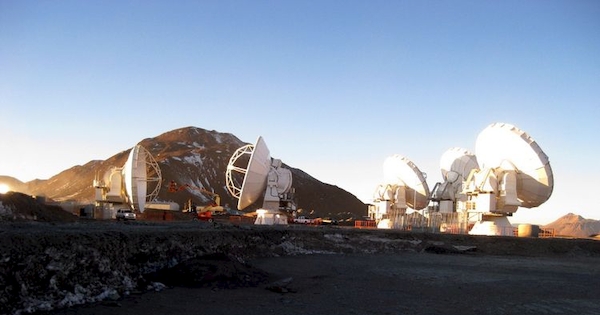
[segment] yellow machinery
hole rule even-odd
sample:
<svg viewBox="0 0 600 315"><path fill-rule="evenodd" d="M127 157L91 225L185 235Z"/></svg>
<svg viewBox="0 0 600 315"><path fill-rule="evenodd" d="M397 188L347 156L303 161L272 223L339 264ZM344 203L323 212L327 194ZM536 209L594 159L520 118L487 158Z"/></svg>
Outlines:
<svg viewBox="0 0 600 315"><path fill-rule="evenodd" d="M199 206L194 209L198 212L204 212L209 211L213 214L222 214L225 212L224 208L220 204L221 200L219 195L215 193L202 188L197 187L187 184L183 185L179 185L173 180L171 180L168 187L168 192L177 192L182 190L189 189L196 190L204 194L211 196L213 201L211 204L204 206ZM183 207L189 210L193 208L191 200L190 199L188 207Z"/></svg>

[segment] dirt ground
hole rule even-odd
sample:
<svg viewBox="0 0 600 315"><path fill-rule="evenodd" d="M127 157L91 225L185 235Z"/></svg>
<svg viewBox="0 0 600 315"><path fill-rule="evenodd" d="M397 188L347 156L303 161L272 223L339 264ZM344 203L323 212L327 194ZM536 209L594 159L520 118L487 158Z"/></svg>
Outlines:
<svg viewBox="0 0 600 315"><path fill-rule="evenodd" d="M255 287L231 289L212 287L193 288L185 287L168 287L159 292L132 294L116 301L108 301L56 311L48 314L132 314L136 315L161 314L381 314L598 314L600 309L600 257L532 257L467 254L444 254L407 252L390 254L303 255L254 259L250 266L268 273L268 281Z"/></svg>
<svg viewBox="0 0 600 315"><path fill-rule="evenodd" d="M29 198L2 208L5 221L0 221L0 314L81 314L85 315L211 314L533 314L600 314L600 241L587 239L547 239L477 236L385 230L363 230L344 227L306 227L302 226L268 227L239 225L228 222L126 222L77 220L55 209L47 209Z"/></svg>

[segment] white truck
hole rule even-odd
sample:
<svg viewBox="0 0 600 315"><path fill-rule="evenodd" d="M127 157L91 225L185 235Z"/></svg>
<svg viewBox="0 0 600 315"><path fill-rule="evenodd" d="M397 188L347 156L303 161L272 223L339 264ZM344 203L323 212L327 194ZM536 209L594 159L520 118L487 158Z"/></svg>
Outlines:
<svg viewBox="0 0 600 315"><path fill-rule="evenodd" d="M122 220L126 221L127 220L136 220L136 215L132 210L128 209L118 209L116 215L115 213L115 217L117 221Z"/></svg>
<svg viewBox="0 0 600 315"><path fill-rule="evenodd" d="M294 218L293 222L299 224L314 224L315 222L315 220L307 217L305 216L300 216L295 218Z"/></svg>

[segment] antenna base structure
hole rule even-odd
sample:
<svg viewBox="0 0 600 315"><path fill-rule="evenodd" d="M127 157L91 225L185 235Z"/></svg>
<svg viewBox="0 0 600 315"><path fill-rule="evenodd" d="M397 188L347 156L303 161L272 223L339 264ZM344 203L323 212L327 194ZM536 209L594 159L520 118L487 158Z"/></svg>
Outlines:
<svg viewBox="0 0 600 315"><path fill-rule="evenodd" d="M473 226L469 232L470 235L502 236L514 236L514 229L508 219L506 215L501 215L487 214L479 213L480 216Z"/></svg>
<svg viewBox="0 0 600 315"><path fill-rule="evenodd" d="M402 227L404 222L403 217L406 213L408 207L406 203L406 187L402 184L380 184L377 188L374 194L374 207L369 207L369 216L377 222L377 227L383 229L396 229Z"/></svg>
<svg viewBox="0 0 600 315"><path fill-rule="evenodd" d="M96 208L100 209L101 213L100 217L104 219L114 218L117 209L125 207L138 212L143 213L147 201L154 201L157 197L160 190L162 179L162 175L159 165L149 151L139 144L131 149L128 158L123 167L111 167L101 179L97 173L93 183L95 194ZM152 188L150 191L148 187Z"/></svg>
<svg viewBox="0 0 600 315"><path fill-rule="evenodd" d="M296 209L292 184L292 174L290 170L282 166L282 161L278 159L272 159L263 138L259 136L255 144L248 144L237 149L230 159L226 173L226 185L231 195L238 199L238 210L243 210L257 201L262 197L263 201L261 209L257 213L256 224L283 224L287 224L287 215ZM282 211L285 215L285 220L280 219Z"/></svg>
<svg viewBox="0 0 600 315"><path fill-rule="evenodd" d="M452 184L448 182L439 182L432 188L432 198L431 196L432 205L436 212L443 213L450 213L455 212L455 195L452 194Z"/></svg>

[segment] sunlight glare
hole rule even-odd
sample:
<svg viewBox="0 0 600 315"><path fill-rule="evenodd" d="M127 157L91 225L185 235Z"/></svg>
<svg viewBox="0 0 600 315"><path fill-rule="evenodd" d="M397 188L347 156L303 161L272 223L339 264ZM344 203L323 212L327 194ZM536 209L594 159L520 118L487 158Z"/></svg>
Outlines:
<svg viewBox="0 0 600 315"><path fill-rule="evenodd" d="M0 184L0 193L3 194L7 193L9 190L10 189L8 185L4 184Z"/></svg>

